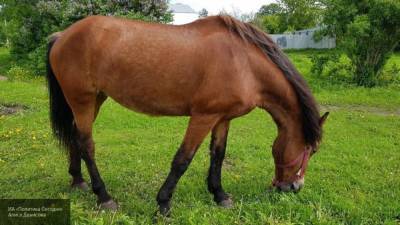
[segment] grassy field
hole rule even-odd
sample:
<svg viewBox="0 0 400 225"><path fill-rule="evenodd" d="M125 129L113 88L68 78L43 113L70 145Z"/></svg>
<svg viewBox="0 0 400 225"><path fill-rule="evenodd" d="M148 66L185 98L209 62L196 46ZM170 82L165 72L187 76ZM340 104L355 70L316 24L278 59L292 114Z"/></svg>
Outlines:
<svg viewBox="0 0 400 225"><path fill-rule="evenodd" d="M273 176L274 166L270 148L276 134L276 128L270 117L263 111L257 110L242 118L233 121L228 142L227 156L223 169L223 183L226 190L233 195L235 202L234 209L222 209L216 206L206 188L205 179L209 163L208 148L209 137L202 145L189 169L179 183L173 199L173 209L171 218L159 218L157 223L162 224L400 224L400 88L386 87L367 89L348 86L328 86L320 84L309 75L310 61L307 56L313 51L288 53L292 59L309 81L319 102L333 112L326 124L324 140L319 153L312 158L306 177L306 187L298 194L284 194L267 190ZM0 105L19 104L27 107L14 115L0 115L0 198L71 198L73 224L151 224L156 207L155 195L168 173L171 160L182 139L188 118L152 118L126 110L110 100L106 102L95 125L96 157L100 171L110 192L122 207L117 213L101 212L95 208L95 196L89 192L71 191L68 185L70 178L67 172L67 161L64 153L58 149L51 136L49 124L47 91L44 80L40 78L28 81L0 81ZM6 72L9 61L7 50L0 49L0 73ZM400 63L400 54L391 58L391 63Z"/></svg>

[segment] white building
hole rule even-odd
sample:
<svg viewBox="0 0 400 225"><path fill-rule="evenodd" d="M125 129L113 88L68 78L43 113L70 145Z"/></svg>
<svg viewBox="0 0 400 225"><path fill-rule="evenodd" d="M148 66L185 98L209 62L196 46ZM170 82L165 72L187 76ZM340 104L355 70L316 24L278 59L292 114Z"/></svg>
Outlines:
<svg viewBox="0 0 400 225"><path fill-rule="evenodd" d="M180 25L192 22L198 19L199 18L199 14L188 5L183 4L179 3L175 3L177 4L172 4L169 6L169 10L171 10L174 18L173 24L176 25Z"/></svg>
<svg viewBox="0 0 400 225"><path fill-rule="evenodd" d="M314 28L310 29L297 31L287 34L275 34L269 35L274 41L276 43L283 49L331 49L336 47L336 38L324 37L319 41L314 41L314 34L321 28Z"/></svg>

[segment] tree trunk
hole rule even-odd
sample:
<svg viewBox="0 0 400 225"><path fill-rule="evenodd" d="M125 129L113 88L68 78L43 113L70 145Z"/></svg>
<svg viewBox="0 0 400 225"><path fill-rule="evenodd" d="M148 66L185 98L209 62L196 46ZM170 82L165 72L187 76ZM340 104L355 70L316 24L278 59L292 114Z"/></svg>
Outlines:
<svg viewBox="0 0 400 225"><path fill-rule="evenodd" d="M376 85L377 78L377 74L374 71L373 66L369 65L366 63L360 62L362 63L356 64L355 77L355 81L358 86L372 87Z"/></svg>
<svg viewBox="0 0 400 225"><path fill-rule="evenodd" d="M369 49L369 51L359 55L352 57L352 61L356 68L355 80L356 84L360 86L371 87L376 86L378 82L381 72L391 52L386 49L382 49L377 47L374 49Z"/></svg>

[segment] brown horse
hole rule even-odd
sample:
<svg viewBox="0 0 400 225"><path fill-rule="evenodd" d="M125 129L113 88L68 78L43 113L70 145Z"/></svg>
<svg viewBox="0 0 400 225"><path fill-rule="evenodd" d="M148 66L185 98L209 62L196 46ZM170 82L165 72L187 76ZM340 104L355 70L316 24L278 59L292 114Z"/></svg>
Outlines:
<svg viewBox="0 0 400 225"><path fill-rule="evenodd" d="M48 51L48 78L50 97L50 113L53 131L60 143L68 149L70 162L69 172L72 176L72 186L80 188L88 187L81 174L81 158L85 162L89 172L93 191L98 197L98 202L101 207L114 209L118 207L108 193L98 171L95 161L94 143L92 139L92 127L101 106L108 96L122 105L135 111L158 116L190 116L189 124L183 141L173 160L171 170L157 197L160 213L165 214L169 212L171 198L178 181L188 167L198 148L208 133L212 130L211 153L211 160L208 178L208 188L219 205L227 207L232 206L232 201L221 185L221 168L224 158L230 120L245 115L257 107L267 110L272 116L278 127L278 135L273 146L273 155L276 167L273 185L283 191L300 191L304 182L304 175L309 157L317 150L322 134L322 125L328 114L320 117L316 103L304 80L287 58L266 34L249 24L243 23L228 16L221 15L199 20L190 24L179 26L154 24L100 16L89 17L74 24L64 31L53 35Z"/></svg>

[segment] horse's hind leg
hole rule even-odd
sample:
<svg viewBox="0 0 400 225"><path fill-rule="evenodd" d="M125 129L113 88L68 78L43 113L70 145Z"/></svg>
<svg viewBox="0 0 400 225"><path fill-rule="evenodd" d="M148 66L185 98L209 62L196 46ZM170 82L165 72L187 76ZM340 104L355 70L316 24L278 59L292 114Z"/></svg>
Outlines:
<svg viewBox="0 0 400 225"><path fill-rule="evenodd" d="M221 180L221 170L223 162L225 156L225 152L229 127L229 121L222 121L216 125L212 131L212 135L210 147L210 156L211 158L210 163L209 174L207 179L208 183L208 190L214 195L214 199L217 204L224 207L232 207L232 201L228 195L224 191L222 187Z"/></svg>
<svg viewBox="0 0 400 225"><path fill-rule="evenodd" d="M89 188L87 184L83 178L81 170L81 152L78 145L78 137L76 132L75 135L75 141L71 147L70 145L69 154L69 173L70 173L72 177L72 181L71 186L73 188L77 188L85 191ZM97 96L96 100L95 113L94 120L96 119L97 115L102 104L103 104L107 97L104 93L99 93Z"/></svg>
<svg viewBox="0 0 400 225"><path fill-rule="evenodd" d="M77 188L85 191L88 190L88 186L84 179L83 178L81 171L81 153L78 146L77 141L77 137L75 137L75 141L69 150L69 172L72 177L71 187L73 188Z"/></svg>
<svg viewBox="0 0 400 225"><path fill-rule="evenodd" d="M110 209L114 210L118 207L106 190L105 185L101 177L95 162L95 149L93 140L92 135L92 127L99 108L101 104L106 98L99 100L98 96L88 97L90 96L81 96L78 101L70 101L71 108L73 112L77 131L76 140L77 138L77 148L80 153L82 158L85 162L91 179L91 183L93 192L97 195L99 203L101 207Z"/></svg>
<svg viewBox="0 0 400 225"><path fill-rule="evenodd" d="M192 116L190 120L189 125L186 132L184 140L176 154L172 163L171 169L169 174L165 182L161 188L157 196L157 200L159 207L160 213L164 215L168 215L170 208L170 201L174 190L180 178L184 173L187 169L195 154L198 148L204 139L219 119L220 116L212 115L210 116Z"/></svg>

